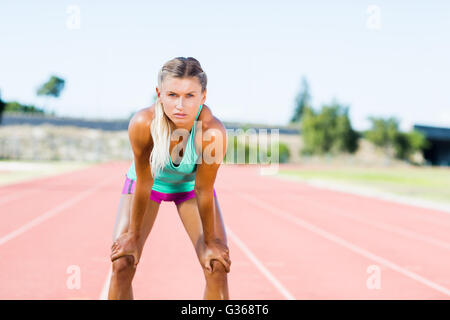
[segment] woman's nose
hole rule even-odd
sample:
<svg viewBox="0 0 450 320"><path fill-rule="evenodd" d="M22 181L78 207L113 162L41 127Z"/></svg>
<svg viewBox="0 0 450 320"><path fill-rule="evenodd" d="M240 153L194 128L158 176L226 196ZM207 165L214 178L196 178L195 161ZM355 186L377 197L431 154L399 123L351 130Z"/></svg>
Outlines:
<svg viewBox="0 0 450 320"><path fill-rule="evenodd" d="M182 97L180 97L177 103L177 108L183 109L182 101Z"/></svg>

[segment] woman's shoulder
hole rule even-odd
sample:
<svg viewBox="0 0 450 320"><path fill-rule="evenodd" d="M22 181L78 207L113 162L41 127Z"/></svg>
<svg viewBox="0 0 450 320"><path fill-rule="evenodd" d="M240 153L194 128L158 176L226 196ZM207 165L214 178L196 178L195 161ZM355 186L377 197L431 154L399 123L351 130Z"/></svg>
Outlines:
<svg viewBox="0 0 450 320"><path fill-rule="evenodd" d="M223 140L222 145L226 146L226 138L227 134L226 129L222 121L213 114L211 108L206 105L203 105L202 110L199 116L198 120L201 121L201 134L197 135L197 133L195 139L196 150L198 154L202 154L200 149L204 149L212 142L211 138L214 137L214 141L217 141L217 138Z"/></svg>
<svg viewBox="0 0 450 320"><path fill-rule="evenodd" d="M214 129L225 130L225 127L220 119L215 116L212 111L211 108L204 104L202 108L202 112L200 114L197 121L201 121L203 131L210 129Z"/></svg>
<svg viewBox="0 0 450 320"><path fill-rule="evenodd" d="M133 149L142 150L151 145L151 137L150 128L152 121L154 117L154 103L152 106L144 108L139 110L134 114L130 120L128 128L129 138L132 145Z"/></svg>
<svg viewBox="0 0 450 320"><path fill-rule="evenodd" d="M137 111L130 120L130 123L134 122L142 124L150 124L154 117L155 111L155 104L152 105L148 107L144 108L143 108Z"/></svg>

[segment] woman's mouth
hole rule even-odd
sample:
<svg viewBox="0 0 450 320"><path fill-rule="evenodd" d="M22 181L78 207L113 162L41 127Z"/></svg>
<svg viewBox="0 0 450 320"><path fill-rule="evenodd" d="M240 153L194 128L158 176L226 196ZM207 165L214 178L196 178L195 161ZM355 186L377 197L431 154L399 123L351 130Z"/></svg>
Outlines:
<svg viewBox="0 0 450 320"><path fill-rule="evenodd" d="M174 116L178 118L182 118L186 117L186 114L180 113L175 113Z"/></svg>

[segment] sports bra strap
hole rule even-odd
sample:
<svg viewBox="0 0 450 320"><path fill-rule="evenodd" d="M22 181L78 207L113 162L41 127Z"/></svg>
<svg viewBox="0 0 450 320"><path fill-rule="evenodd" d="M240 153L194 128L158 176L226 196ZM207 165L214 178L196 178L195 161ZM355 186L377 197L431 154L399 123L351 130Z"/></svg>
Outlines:
<svg viewBox="0 0 450 320"><path fill-rule="evenodd" d="M195 121L197 120L202 109L202 105L200 105L199 110L196 116Z"/></svg>

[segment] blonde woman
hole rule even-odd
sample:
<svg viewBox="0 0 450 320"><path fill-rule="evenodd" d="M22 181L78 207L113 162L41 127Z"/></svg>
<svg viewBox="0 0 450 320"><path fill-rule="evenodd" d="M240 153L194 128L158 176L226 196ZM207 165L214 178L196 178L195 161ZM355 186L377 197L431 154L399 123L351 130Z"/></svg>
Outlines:
<svg viewBox="0 0 450 320"><path fill-rule="evenodd" d="M165 63L158 74L157 99L155 104L136 113L130 121L128 131L134 159L126 175L114 229L112 250L111 254L112 270L109 286L108 299L133 299L132 282L146 239L153 226L161 201L173 201L177 207L178 213L195 249L206 280L203 299L229 299L227 277L231 263L225 230L221 212L214 186L216 175L226 152L226 129L219 119L214 116L210 108L205 105L207 78L198 61L191 57L177 57Z"/></svg>

